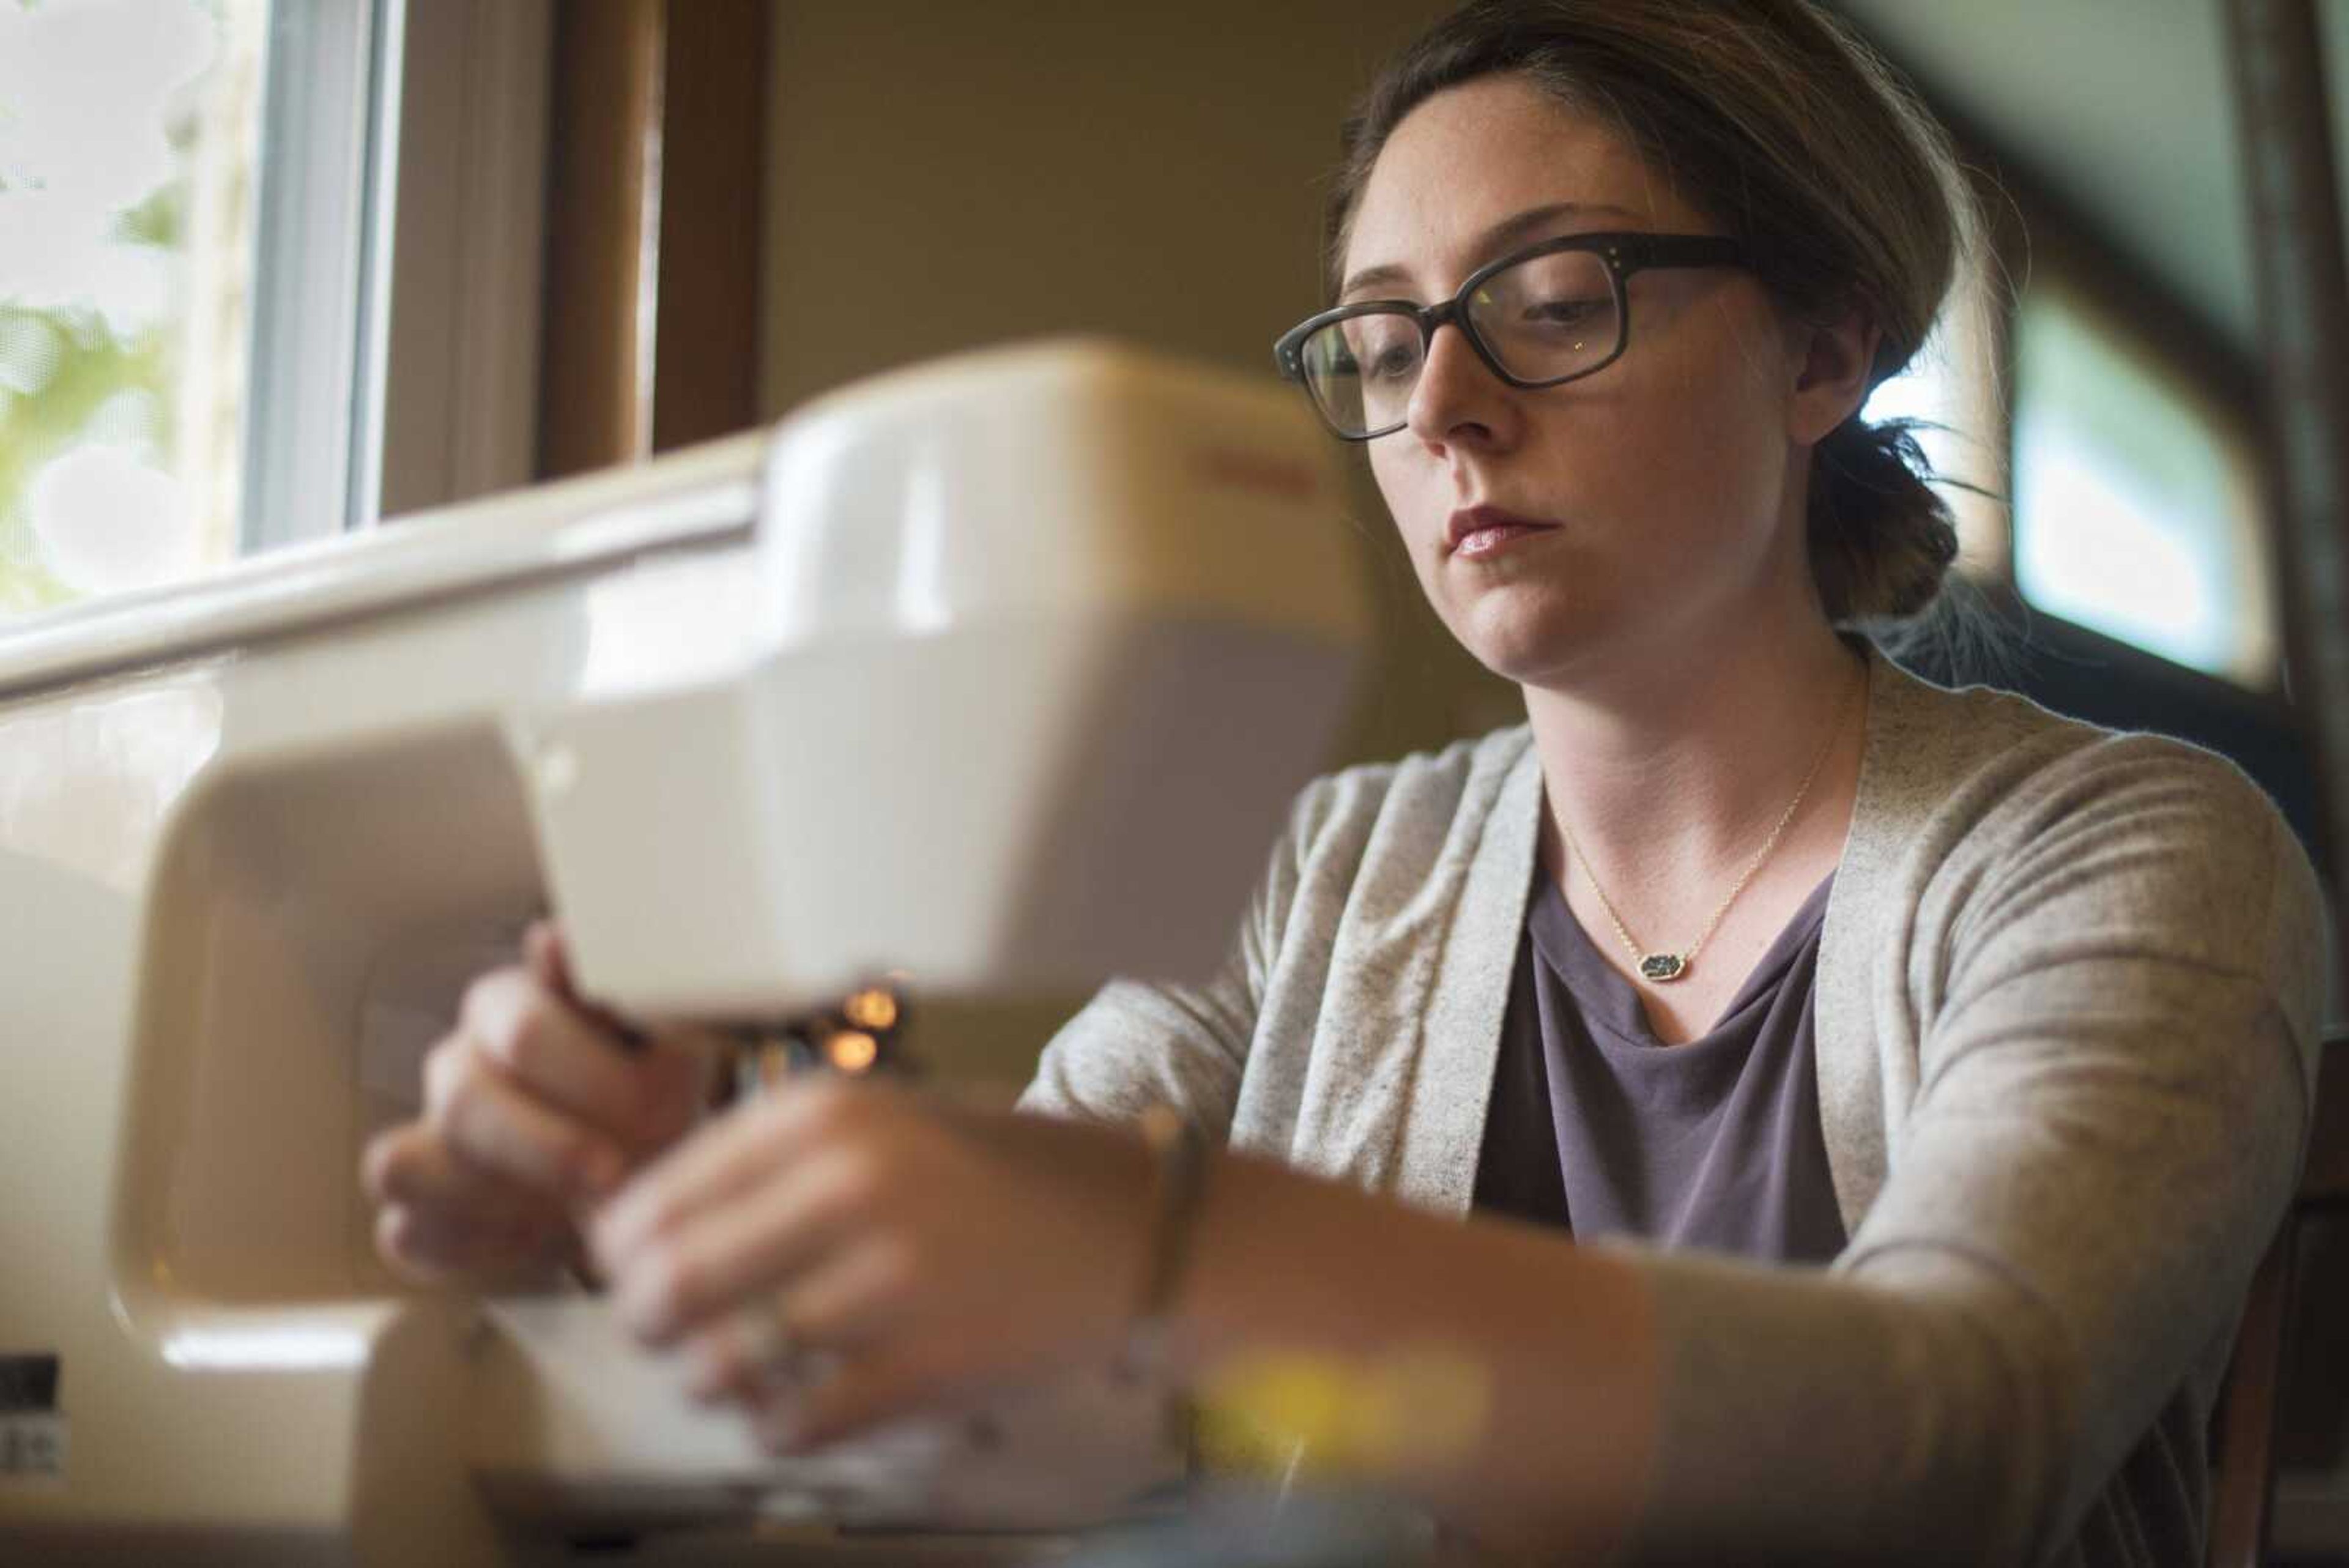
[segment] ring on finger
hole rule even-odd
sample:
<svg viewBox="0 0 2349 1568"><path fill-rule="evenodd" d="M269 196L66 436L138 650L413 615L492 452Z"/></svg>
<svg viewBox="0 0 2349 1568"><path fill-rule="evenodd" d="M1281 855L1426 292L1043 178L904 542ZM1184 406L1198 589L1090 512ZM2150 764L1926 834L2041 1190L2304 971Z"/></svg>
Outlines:
<svg viewBox="0 0 2349 1568"><path fill-rule="evenodd" d="M733 1325L734 1347L742 1366L757 1381L767 1383L797 1382L804 1347L792 1325L787 1300L780 1291L742 1308L736 1314Z"/></svg>

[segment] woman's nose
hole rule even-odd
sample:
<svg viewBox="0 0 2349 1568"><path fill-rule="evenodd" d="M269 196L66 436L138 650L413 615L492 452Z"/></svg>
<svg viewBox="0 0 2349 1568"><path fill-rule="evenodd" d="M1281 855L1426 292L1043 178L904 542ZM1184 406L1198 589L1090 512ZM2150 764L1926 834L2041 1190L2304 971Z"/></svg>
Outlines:
<svg viewBox="0 0 2349 1568"><path fill-rule="evenodd" d="M1407 409L1407 426L1417 438L1433 447L1463 440L1491 440L1506 421L1509 389L1480 358L1456 323L1446 323L1433 331Z"/></svg>

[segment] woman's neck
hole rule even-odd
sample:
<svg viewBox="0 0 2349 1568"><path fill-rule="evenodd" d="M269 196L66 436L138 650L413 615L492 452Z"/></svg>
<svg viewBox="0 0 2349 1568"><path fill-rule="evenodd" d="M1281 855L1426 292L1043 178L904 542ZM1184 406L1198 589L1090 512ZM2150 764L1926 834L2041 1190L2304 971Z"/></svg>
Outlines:
<svg viewBox="0 0 2349 1568"><path fill-rule="evenodd" d="M1561 826L1588 859L1588 869L1619 905L1633 898L1671 908L1723 887L1752 859L1810 775L1804 816L1826 815L1814 802L1848 805L1864 722L1864 661L1816 618L1797 636L1780 627L1732 628L1702 647L1682 645L1671 661L1629 655L1566 686L1525 688L1528 714L1544 775L1552 841ZM1553 849L1544 856L1554 875L1563 867Z"/></svg>

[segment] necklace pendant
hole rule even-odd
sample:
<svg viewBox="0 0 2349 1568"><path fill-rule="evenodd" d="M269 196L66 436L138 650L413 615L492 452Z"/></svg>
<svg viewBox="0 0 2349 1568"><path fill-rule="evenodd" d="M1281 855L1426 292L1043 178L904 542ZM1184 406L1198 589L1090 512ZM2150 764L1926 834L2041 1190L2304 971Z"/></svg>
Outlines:
<svg viewBox="0 0 2349 1568"><path fill-rule="evenodd" d="M1682 977L1688 970L1687 961L1682 956L1668 953L1656 953L1641 958L1639 967L1641 975L1649 981L1660 983L1670 982Z"/></svg>

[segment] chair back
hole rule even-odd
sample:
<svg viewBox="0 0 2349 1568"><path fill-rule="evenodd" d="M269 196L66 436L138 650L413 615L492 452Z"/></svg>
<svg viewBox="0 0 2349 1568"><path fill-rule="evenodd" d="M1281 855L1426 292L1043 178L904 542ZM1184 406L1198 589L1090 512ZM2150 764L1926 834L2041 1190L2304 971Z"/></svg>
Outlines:
<svg viewBox="0 0 2349 1568"><path fill-rule="evenodd" d="M2349 1208L2349 1031L2337 1031L2323 1042L2310 1142L2300 1185L2252 1283L2238 1332L2232 1361L2213 1417L2214 1467L2206 1568L2258 1568L2265 1561L2275 1480L2278 1421L2295 1282L2295 1258L2301 1226L2311 1215L2328 1209Z"/></svg>

